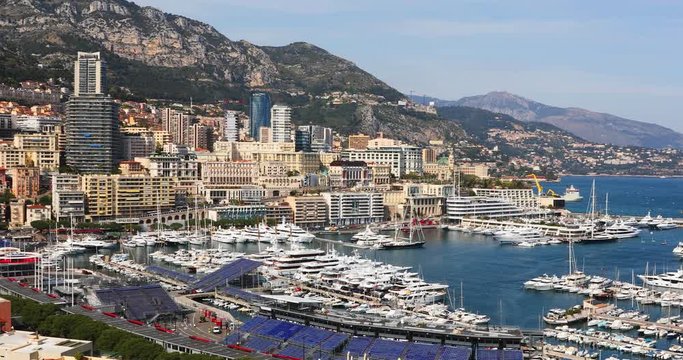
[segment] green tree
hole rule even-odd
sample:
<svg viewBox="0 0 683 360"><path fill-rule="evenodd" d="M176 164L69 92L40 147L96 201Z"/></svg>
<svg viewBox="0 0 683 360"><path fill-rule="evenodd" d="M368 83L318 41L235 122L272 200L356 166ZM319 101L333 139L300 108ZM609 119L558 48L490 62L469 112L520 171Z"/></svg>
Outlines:
<svg viewBox="0 0 683 360"><path fill-rule="evenodd" d="M43 195L45 196L40 197L38 201L39 204L44 205L51 205L52 203L52 197L49 195Z"/></svg>
<svg viewBox="0 0 683 360"><path fill-rule="evenodd" d="M30 223L31 227L41 232L45 231L46 230L53 226L52 222L51 221L43 220L35 220Z"/></svg>

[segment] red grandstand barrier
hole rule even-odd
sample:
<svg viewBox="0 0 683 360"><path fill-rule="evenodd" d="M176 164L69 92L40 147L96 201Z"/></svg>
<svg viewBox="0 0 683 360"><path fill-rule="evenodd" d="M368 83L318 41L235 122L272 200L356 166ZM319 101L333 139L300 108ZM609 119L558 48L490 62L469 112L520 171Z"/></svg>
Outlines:
<svg viewBox="0 0 683 360"><path fill-rule="evenodd" d="M7 277L6 279L11 282L17 282L18 280L16 278L12 277Z"/></svg>
<svg viewBox="0 0 683 360"><path fill-rule="evenodd" d="M300 358L288 356L287 355L275 354L271 354L272 357L280 359L289 360L301 360Z"/></svg>
<svg viewBox="0 0 683 360"><path fill-rule="evenodd" d="M126 320L130 323L141 326L144 325L145 325L145 323L139 320L130 319Z"/></svg>
<svg viewBox="0 0 683 360"><path fill-rule="evenodd" d="M19 286L26 287L28 287L28 284L27 283L19 282Z"/></svg>
<svg viewBox="0 0 683 360"><path fill-rule="evenodd" d="M168 334L173 334L174 332L173 330L166 328L157 324L155 324L155 329L161 332L170 333Z"/></svg>
<svg viewBox="0 0 683 360"><path fill-rule="evenodd" d="M89 305L85 304L84 304L80 306L82 307L82 308L89 311L94 311L95 309L95 308Z"/></svg>
<svg viewBox="0 0 683 360"><path fill-rule="evenodd" d="M204 338L192 335L188 337L193 340L202 342L206 343L210 343L214 342L209 339Z"/></svg>
<svg viewBox="0 0 683 360"><path fill-rule="evenodd" d="M35 292L39 293L42 291L38 288L34 288L36 287L32 288L31 289Z"/></svg>
<svg viewBox="0 0 683 360"><path fill-rule="evenodd" d="M51 293L52 294L47 294L48 297L56 299L59 298L59 295Z"/></svg>
<svg viewBox="0 0 683 360"><path fill-rule="evenodd" d="M241 351L250 353L254 352L254 350L250 348L245 347L235 344L230 344L226 347L233 349Z"/></svg>
<svg viewBox="0 0 683 360"><path fill-rule="evenodd" d="M118 315L114 313L108 312L102 312L103 315L113 318L118 318Z"/></svg>

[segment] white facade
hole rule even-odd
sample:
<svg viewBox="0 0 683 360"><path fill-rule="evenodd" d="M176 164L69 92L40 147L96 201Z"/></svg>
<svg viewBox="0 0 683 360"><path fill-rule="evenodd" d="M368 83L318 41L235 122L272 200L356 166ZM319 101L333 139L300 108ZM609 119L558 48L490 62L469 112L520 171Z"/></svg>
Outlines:
<svg viewBox="0 0 683 360"><path fill-rule="evenodd" d="M532 189L490 189L474 188L473 190L476 195L502 199L507 202L511 203L523 209L530 209L535 210L539 209L539 198L534 194Z"/></svg>
<svg viewBox="0 0 683 360"><path fill-rule="evenodd" d="M56 220L67 218L73 215L77 219L84 217L85 205L85 195L81 188L80 176L72 174L54 174L52 177L51 190L52 188L52 207Z"/></svg>
<svg viewBox="0 0 683 360"><path fill-rule="evenodd" d="M106 67L104 62L101 57L99 52L92 53L78 52L74 70L74 96L98 94L105 94L107 90L105 71Z"/></svg>
<svg viewBox="0 0 683 360"><path fill-rule="evenodd" d="M522 209L509 202L507 202L500 198L494 198L482 196L453 196L446 199L446 207L448 219L454 221L459 221L465 218L506 218L517 217L525 215Z"/></svg>
<svg viewBox="0 0 683 360"><path fill-rule="evenodd" d="M291 108L287 106L279 105L274 105L271 109L271 129L272 127L271 136L272 142L292 142L291 131Z"/></svg>
<svg viewBox="0 0 683 360"><path fill-rule="evenodd" d="M417 147L404 145L396 147L386 147L374 149L362 150L346 150L341 153L342 160L355 161L364 161L368 163L374 163L388 165L391 167L391 173L397 178L410 173L422 174L423 170L421 149Z"/></svg>
<svg viewBox="0 0 683 360"><path fill-rule="evenodd" d="M148 157L148 166L149 172L152 177L175 177L181 179L198 179L199 174L198 169L198 163L194 155L189 155L185 156L170 154L159 154Z"/></svg>
<svg viewBox="0 0 683 360"><path fill-rule="evenodd" d="M226 111L225 117L224 132L223 136L225 141L238 141L239 139L238 120L238 116L236 111L232 111L228 110L230 111Z"/></svg>
<svg viewBox="0 0 683 360"><path fill-rule="evenodd" d="M330 193L321 193L326 202L328 210L328 217L330 224L341 226L345 226L357 224L368 224L382 221L384 217L384 199L383 194L374 192L334 192Z"/></svg>

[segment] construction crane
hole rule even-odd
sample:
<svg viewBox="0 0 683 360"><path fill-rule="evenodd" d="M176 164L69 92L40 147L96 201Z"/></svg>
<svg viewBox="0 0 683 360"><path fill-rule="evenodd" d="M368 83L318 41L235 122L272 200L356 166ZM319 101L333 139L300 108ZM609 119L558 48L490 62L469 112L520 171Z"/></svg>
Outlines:
<svg viewBox="0 0 683 360"><path fill-rule="evenodd" d="M535 182L536 187L538 192L538 196L543 196L543 188L540 183L535 174L532 173L527 176L531 176Z"/></svg>

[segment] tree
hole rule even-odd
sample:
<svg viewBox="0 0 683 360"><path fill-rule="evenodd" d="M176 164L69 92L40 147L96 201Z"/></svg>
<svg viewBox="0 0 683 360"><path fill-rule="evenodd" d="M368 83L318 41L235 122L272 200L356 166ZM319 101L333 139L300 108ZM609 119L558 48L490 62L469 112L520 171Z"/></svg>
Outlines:
<svg viewBox="0 0 683 360"><path fill-rule="evenodd" d="M45 220L35 220L30 223L31 227L41 232L42 232L48 229L53 226L52 222Z"/></svg>
<svg viewBox="0 0 683 360"><path fill-rule="evenodd" d="M40 197L38 201L40 205L51 205L52 203L52 197L49 195L45 195L41 197Z"/></svg>

